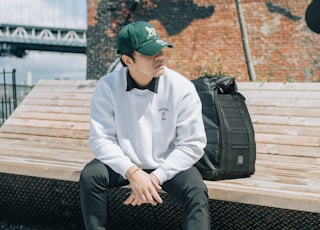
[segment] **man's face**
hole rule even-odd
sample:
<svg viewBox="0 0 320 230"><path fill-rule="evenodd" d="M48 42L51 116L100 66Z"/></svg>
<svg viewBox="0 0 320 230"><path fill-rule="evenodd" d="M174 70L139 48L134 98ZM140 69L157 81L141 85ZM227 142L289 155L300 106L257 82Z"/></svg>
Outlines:
<svg viewBox="0 0 320 230"><path fill-rule="evenodd" d="M164 56L163 51L160 51L159 53L153 56L146 56L140 53L136 52L134 53L135 61L129 66L128 67L133 77L135 77L136 73L140 77L145 76L143 77L149 78L158 77L164 74Z"/></svg>

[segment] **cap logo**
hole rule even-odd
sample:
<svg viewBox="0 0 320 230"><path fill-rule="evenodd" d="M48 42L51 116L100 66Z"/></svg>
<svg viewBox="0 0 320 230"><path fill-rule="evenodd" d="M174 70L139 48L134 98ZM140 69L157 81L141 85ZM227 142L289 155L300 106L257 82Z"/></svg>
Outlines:
<svg viewBox="0 0 320 230"><path fill-rule="evenodd" d="M157 42L157 43L163 46L168 45L166 44L170 44L169 43L163 40L159 39L155 41Z"/></svg>
<svg viewBox="0 0 320 230"><path fill-rule="evenodd" d="M153 28L146 26L145 29L148 34L147 40L148 39L151 37L155 37L157 35L156 32L155 28Z"/></svg>

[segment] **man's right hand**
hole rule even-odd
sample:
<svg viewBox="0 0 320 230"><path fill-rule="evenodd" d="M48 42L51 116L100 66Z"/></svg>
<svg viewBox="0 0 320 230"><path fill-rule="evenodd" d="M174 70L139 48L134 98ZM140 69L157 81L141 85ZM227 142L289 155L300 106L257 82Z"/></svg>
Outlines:
<svg viewBox="0 0 320 230"><path fill-rule="evenodd" d="M132 190L130 195L124 202L125 205L140 205L145 203L149 203L155 206L159 203L162 203L162 200L158 192L161 188L158 178L153 174L149 174L142 170L143 169L139 169L135 166L133 166L128 170L127 174L131 187Z"/></svg>

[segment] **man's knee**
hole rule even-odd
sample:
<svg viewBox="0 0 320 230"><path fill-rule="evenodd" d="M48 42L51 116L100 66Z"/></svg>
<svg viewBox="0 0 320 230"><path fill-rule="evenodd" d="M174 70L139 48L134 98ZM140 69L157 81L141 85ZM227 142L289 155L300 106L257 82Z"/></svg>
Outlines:
<svg viewBox="0 0 320 230"><path fill-rule="evenodd" d="M207 193L207 188L204 182L203 181L202 177L198 170L194 167L191 168L176 175L173 179L169 181L164 183L163 186L164 190L173 195L177 198L179 202L184 202L184 199L196 199L200 198L204 199L208 196Z"/></svg>
<svg viewBox="0 0 320 230"><path fill-rule="evenodd" d="M187 188L186 186L187 190L184 191L186 192L184 198L185 199L187 199L183 202L190 202L194 201L199 202L203 204L207 203L209 198L208 197L208 191L207 187L204 182L202 177L198 170L196 168L192 168L191 171L190 179Z"/></svg>
<svg viewBox="0 0 320 230"><path fill-rule="evenodd" d="M208 202L209 198L208 197L208 191L206 185L203 183L198 183L198 184L194 186L189 189L185 196L185 199L194 200L198 201L199 202L204 202L204 203Z"/></svg>
<svg viewBox="0 0 320 230"><path fill-rule="evenodd" d="M82 171L80 177L80 185L81 189L90 190L96 187L105 187L108 183L108 171L105 166L104 164L97 160L93 160L87 164Z"/></svg>

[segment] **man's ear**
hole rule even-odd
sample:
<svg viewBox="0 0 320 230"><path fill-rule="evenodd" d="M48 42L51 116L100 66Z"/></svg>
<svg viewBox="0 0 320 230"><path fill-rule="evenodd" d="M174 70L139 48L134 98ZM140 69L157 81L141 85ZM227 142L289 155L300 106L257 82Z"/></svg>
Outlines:
<svg viewBox="0 0 320 230"><path fill-rule="evenodd" d="M126 55L122 55L121 58L122 60L127 66L133 63L133 62L132 58Z"/></svg>

